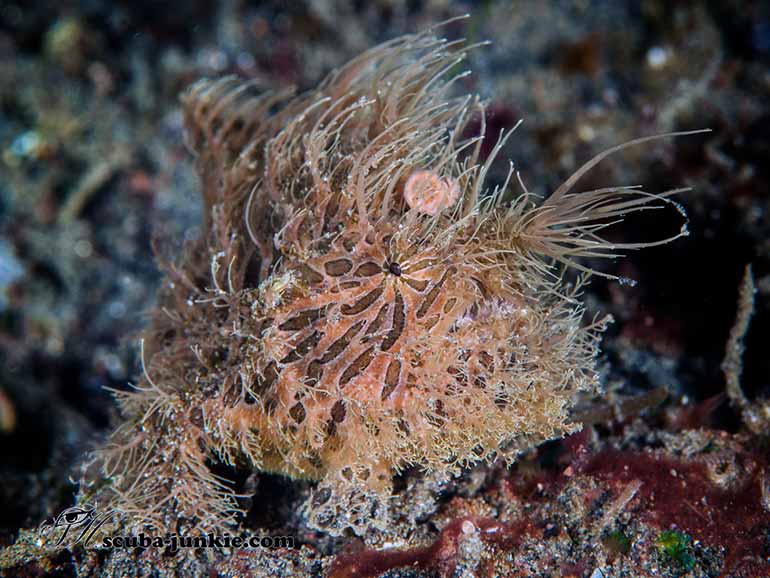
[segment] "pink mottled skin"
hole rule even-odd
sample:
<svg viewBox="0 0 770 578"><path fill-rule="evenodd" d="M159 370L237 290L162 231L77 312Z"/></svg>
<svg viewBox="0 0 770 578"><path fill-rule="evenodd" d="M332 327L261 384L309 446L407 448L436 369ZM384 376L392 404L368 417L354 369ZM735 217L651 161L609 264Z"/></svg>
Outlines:
<svg viewBox="0 0 770 578"><path fill-rule="evenodd" d="M454 179L442 178L434 172L426 170L421 170L412 174L407 181L404 190L404 196L409 207L425 214L434 215L451 206L457 201L461 193L459 186Z"/></svg>

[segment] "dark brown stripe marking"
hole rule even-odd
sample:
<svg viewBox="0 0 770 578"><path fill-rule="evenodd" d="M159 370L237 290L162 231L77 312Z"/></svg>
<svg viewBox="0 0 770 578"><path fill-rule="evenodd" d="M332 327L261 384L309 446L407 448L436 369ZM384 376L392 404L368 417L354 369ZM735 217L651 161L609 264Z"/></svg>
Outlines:
<svg viewBox="0 0 770 578"><path fill-rule="evenodd" d="M382 343L381 346L382 351L387 351L394 345L404 330L406 320L405 305L403 298L400 292L396 289L394 309L391 328Z"/></svg>
<svg viewBox="0 0 770 578"><path fill-rule="evenodd" d="M315 387L320 380L323 374L323 368L321 363L317 360L312 360L308 366L306 371L307 379L305 384L311 387Z"/></svg>
<svg viewBox="0 0 770 578"><path fill-rule="evenodd" d="M297 331L308 327L317 321L326 316L326 307L316 309L303 311L296 316L287 320L279 326L279 329L283 331Z"/></svg>
<svg viewBox="0 0 770 578"><path fill-rule="evenodd" d="M485 284L480 280L478 278L472 277L472 281L475 283L479 290L483 299L488 299L489 297L489 292L487 289Z"/></svg>
<svg viewBox="0 0 770 578"><path fill-rule="evenodd" d="M342 353L348 346L357 333L361 330L365 323L365 320L360 320L353 325L339 338L331 344L319 361L322 364L330 362Z"/></svg>
<svg viewBox="0 0 770 578"><path fill-rule="evenodd" d="M281 360L281 363L292 363L300 360L320 342L324 335L322 332L315 331L303 340L288 354Z"/></svg>
<svg viewBox="0 0 770 578"><path fill-rule="evenodd" d="M373 352L374 346L370 347L361 354L347 367L340 377L339 382L340 387L344 386L361 373L364 372L374 358Z"/></svg>
<svg viewBox="0 0 770 578"><path fill-rule="evenodd" d="M315 451L311 451L308 455L308 461L314 468L319 469L323 466L323 461L320 455Z"/></svg>
<svg viewBox="0 0 770 578"><path fill-rule="evenodd" d="M262 376L257 375L256 384L256 392L259 396L271 387L279 377L279 373L276 362L272 361L265 369Z"/></svg>
<svg viewBox="0 0 770 578"><path fill-rule="evenodd" d="M390 362L390 363L387 369L385 379L385 384L381 392L381 401L387 399L397 386L399 382L401 367L401 362L395 359Z"/></svg>
<svg viewBox="0 0 770 578"><path fill-rule="evenodd" d="M333 217L335 216L339 208L339 205L337 201L336 197L333 197L327 204L325 208L324 215L324 231L329 230L331 227Z"/></svg>
<svg viewBox="0 0 770 578"><path fill-rule="evenodd" d="M322 282L324 278L320 273L316 271L307 264L303 264L298 268L299 274L301 279L310 284L317 284Z"/></svg>
<svg viewBox="0 0 770 578"><path fill-rule="evenodd" d="M485 351L481 351L478 355L479 362L486 370L490 371L494 371L494 359L492 355Z"/></svg>
<svg viewBox="0 0 770 578"><path fill-rule="evenodd" d="M403 278L404 282L408 284L412 288L416 291L421 293L426 289L429 283L427 280L423 280L413 279L409 277L404 276Z"/></svg>
<svg viewBox="0 0 770 578"><path fill-rule="evenodd" d="M447 278L450 274L454 274L455 270L455 267L451 267L443 273L441 278L431 289L428 293L417 311L416 316L418 319L424 317L436 300Z"/></svg>
<svg viewBox="0 0 770 578"><path fill-rule="evenodd" d="M353 265L351 261L344 258L331 261L324 264L325 271L329 276L336 277L341 276L347 273L352 269Z"/></svg>
<svg viewBox="0 0 770 578"><path fill-rule="evenodd" d="M269 317L263 319L259 322L256 330L260 335L260 336L272 326L274 319Z"/></svg>
<svg viewBox="0 0 770 578"><path fill-rule="evenodd" d="M295 422L300 423L304 420L306 416L306 412L305 408L303 404L298 402L290 408L289 413L291 417Z"/></svg>
<svg viewBox="0 0 770 578"><path fill-rule="evenodd" d="M331 416L334 422L340 423L345 420L346 412L346 404L344 400L338 400L334 405L331 410Z"/></svg>
<svg viewBox="0 0 770 578"><path fill-rule="evenodd" d="M386 316L389 309L390 305L389 303L385 303L380 309L378 313L367 329L366 334L368 336L370 336L377 332L383 324Z"/></svg>
<svg viewBox="0 0 770 578"><path fill-rule="evenodd" d="M366 262L359 266L355 271L355 275L361 277L370 277L383 272L382 267L376 263L372 262Z"/></svg>
<svg viewBox="0 0 770 578"><path fill-rule="evenodd" d="M359 314L370 307L382 294L384 291L384 286L380 285L362 297L352 305L342 304L341 311L343 315L355 315Z"/></svg>
<svg viewBox="0 0 770 578"><path fill-rule="evenodd" d="M230 407L234 407L239 400L242 392L242 388L239 383L232 383L228 388L224 394L223 398L223 402L225 406Z"/></svg>
<svg viewBox="0 0 770 578"><path fill-rule="evenodd" d="M467 374L463 371L454 366L450 366L446 371L454 378L457 383L461 385L466 386L468 382L468 378Z"/></svg>
<svg viewBox="0 0 770 578"><path fill-rule="evenodd" d="M357 287L361 285L361 282L352 280L354 281L348 281L340 282L338 285L331 288L331 293L338 293L342 290L346 290L348 289Z"/></svg>

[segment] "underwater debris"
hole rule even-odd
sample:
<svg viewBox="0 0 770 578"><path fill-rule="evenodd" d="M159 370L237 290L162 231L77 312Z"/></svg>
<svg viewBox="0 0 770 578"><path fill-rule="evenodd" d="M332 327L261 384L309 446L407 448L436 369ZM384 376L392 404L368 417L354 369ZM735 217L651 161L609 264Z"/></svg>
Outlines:
<svg viewBox="0 0 770 578"><path fill-rule="evenodd" d="M671 530L667 530L660 533L656 541L659 550L674 562L688 571L693 568L695 561L691 551L691 539L688 535L681 532Z"/></svg>
<svg viewBox="0 0 770 578"><path fill-rule="evenodd" d="M749 400L746 396L741 385L741 375L743 371L743 356L745 348L744 344L755 309L755 300L756 288L750 263L745 268L744 275L739 289L738 308L734 324L730 332L722 365L722 370L725 376L727 395L730 401L741 413L742 418L745 424L750 430L759 435L766 434L770 421L770 400L764 399Z"/></svg>
<svg viewBox="0 0 770 578"><path fill-rule="evenodd" d="M17 421L16 411L12 400L2 388L0 388L0 432L5 433L10 433L15 429Z"/></svg>
<svg viewBox="0 0 770 578"><path fill-rule="evenodd" d="M736 405L739 409L744 410L749 406L749 402L742 390L740 380L743 369L744 340L749 328L755 305L754 300L756 290L751 265L746 265L744 274L739 291L738 310L735 322L730 333L722 366L726 382L726 391L732 404Z"/></svg>
<svg viewBox="0 0 770 578"><path fill-rule="evenodd" d="M488 194L483 185L491 164L512 131L502 134L482 164L483 120L479 136L463 138L470 118L483 118L484 104L476 97L452 96L453 71L469 49L460 41L442 40L430 31L393 40L360 55L307 94L259 93L253 84L231 77L197 82L183 97L188 136L202 181L205 213L204 236L188 246L177 264L164 264L168 277L143 345L144 376L134 390L115 392L125 420L94 460L107 484L83 484L81 500L110 503L138 523L160 528L220 528L236 520L239 511L233 486L210 469L211 461L320 481L305 507L310 525L334 534L351 527L357 534L386 523L393 475L412 465L446 477L482 460L513 460L521 450L580 429L569 417L575 392L596 390L595 357L607 317L582 326L581 286L594 271L576 261L580 257L617 257L621 251L666 243L686 234L685 228L663 241L617 244L604 239L599 232L633 212L675 205L668 199L676 190L654 195L629 186L572 193L579 178L609 153L659 137L646 137L611 149L590 160L540 205L526 192L508 202L510 179ZM562 279L567 265L584 273L572 287Z"/></svg>
<svg viewBox="0 0 770 578"><path fill-rule="evenodd" d="M450 521L441 531L437 539L429 546L404 550L377 551L369 550L337 557L330 567L329 578L373 578L395 568L406 567L414 569L433 569L442 577L454 576L457 568L458 554L462 547L463 542L478 536L482 543L509 549L517 545L530 533L534 533L530 523L526 521L514 524L503 524L494 519L470 516L463 516Z"/></svg>
<svg viewBox="0 0 770 578"><path fill-rule="evenodd" d="M612 555L626 555L631 549L632 543L631 539L623 531L615 530L607 534L602 543L606 550Z"/></svg>

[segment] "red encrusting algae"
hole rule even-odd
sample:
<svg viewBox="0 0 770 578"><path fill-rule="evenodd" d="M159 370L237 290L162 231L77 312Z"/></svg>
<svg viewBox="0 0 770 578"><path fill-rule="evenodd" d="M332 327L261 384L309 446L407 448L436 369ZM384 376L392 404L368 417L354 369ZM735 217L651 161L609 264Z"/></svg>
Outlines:
<svg viewBox="0 0 770 578"><path fill-rule="evenodd" d="M736 571L746 563L757 563L756 555L765 548L770 522L770 511L763 505L762 486L767 464L759 461L756 455L739 454L739 458L745 462L740 466L748 473L727 487L717 485L721 471L730 466L703 458L698 461L689 462L651 453L613 450L609 449L596 454L582 470L584 474L622 486L632 481L640 482L638 495L642 503L638 511L645 521L662 529L677 528L708 546L725 549L724 572ZM770 566L764 561L764 570L770 572Z"/></svg>
<svg viewBox="0 0 770 578"><path fill-rule="evenodd" d="M470 533L477 532L483 542L502 549L516 548L525 535L533 534L537 531L526 521L514 524L504 524L492 518L466 516L453 520L444 527L436 540L429 546L404 550L365 550L361 552L341 555L334 560L327 578L374 578L390 570L408 567L417 569L437 571L442 578L453 576L457 565L458 549L461 540L465 539Z"/></svg>

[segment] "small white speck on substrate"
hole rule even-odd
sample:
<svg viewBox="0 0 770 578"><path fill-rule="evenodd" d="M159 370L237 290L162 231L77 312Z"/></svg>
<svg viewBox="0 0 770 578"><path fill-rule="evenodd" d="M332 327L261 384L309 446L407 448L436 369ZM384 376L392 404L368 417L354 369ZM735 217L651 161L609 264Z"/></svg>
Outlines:
<svg viewBox="0 0 770 578"><path fill-rule="evenodd" d="M461 529L464 534L469 534L473 533L476 529L476 527L473 523L473 522L469 520L466 520L462 522Z"/></svg>
<svg viewBox="0 0 770 578"><path fill-rule="evenodd" d="M84 259L91 257L93 250L92 245L89 241L85 240L78 240L74 245L73 249L76 255L81 258Z"/></svg>
<svg viewBox="0 0 770 578"><path fill-rule="evenodd" d="M127 309L126 305L121 301L115 301L110 303L108 307L108 314L111 318L115 319L119 319L124 317L126 313Z"/></svg>
<svg viewBox="0 0 770 578"><path fill-rule="evenodd" d="M605 103L609 105L613 105L617 104L619 97L618 92L611 88L606 88L602 93L602 98Z"/></svg>
<svg viewBox="0 0 770 578"><path fill-rule="evenodd" d="M596 133L595 129L591 126L587 124L581 124L578 128L577 135L579 139L584 142L588 142L592 141L596 137Z"/></svg>
<svg viewBox="0 0 770 578"><path fill-rule="evenodd" d="M670 50L667 48L659 46L654 46L649 49L646 56L646 61L648 66L653 69L660 69L666 65L670 57Z"/></svg>
<svg viewBox="0 0 770 578"><path fill-rule="evenodd" d="M199 53L197 59L199 64L217 71L222 71L228 66L228 58L224 51L214 48L205 48Z"/></svg>
<svg viewBox="0 0 770 578"><path fill-rule="evenodd" d="M10 149L13 154L19 157L24 157L32 155L40 146L42 142L40 135L34 131L27 131L16 138L11 145Z"/></svg>
<svg viewBox="0 0 770 578"><path fill-rule="evenodd" d="M239 68L245 70L249 70L254 68L256 64L255 57L246 51L241 51L236 57L236 63Z"/></svg>
<svg viewBox="0 0 770 578"><path fill-rule="evenodd" d="M382 548L385 549L390 549L400 547L404 545L398 542L389 541L385 541L384 543L383 541Z"/></svg>

